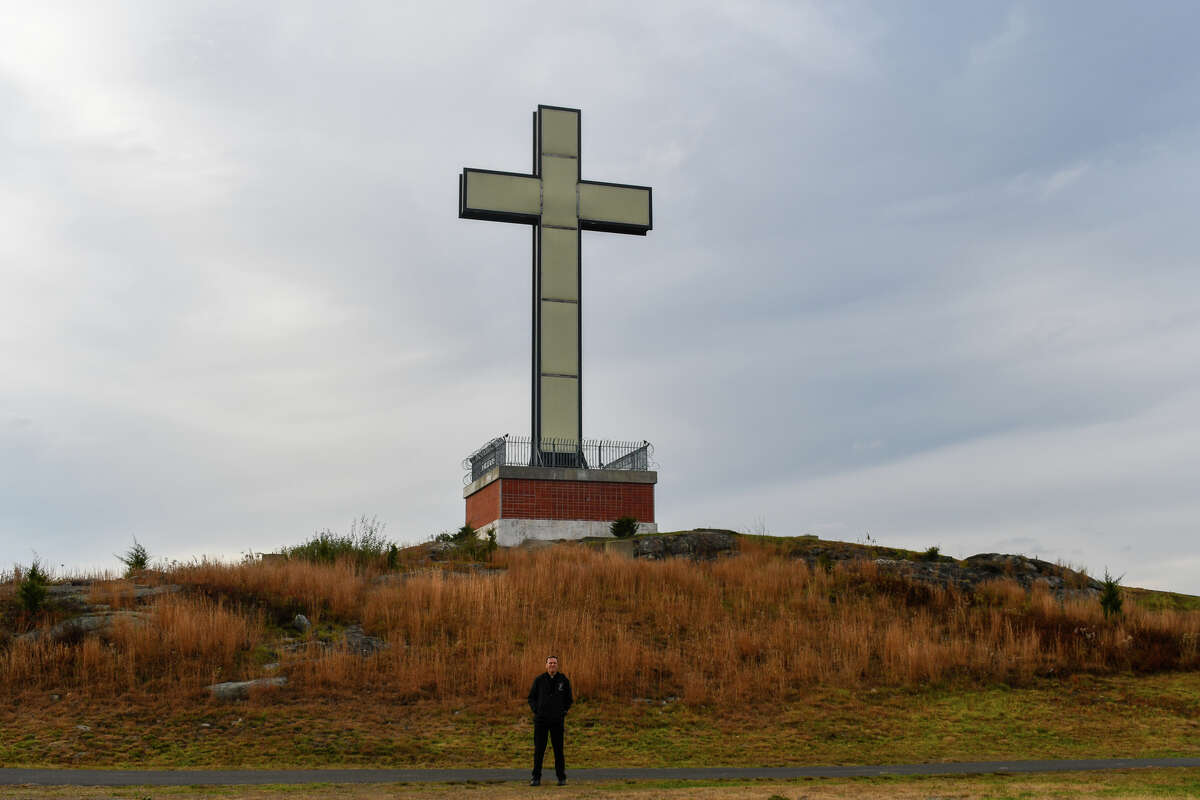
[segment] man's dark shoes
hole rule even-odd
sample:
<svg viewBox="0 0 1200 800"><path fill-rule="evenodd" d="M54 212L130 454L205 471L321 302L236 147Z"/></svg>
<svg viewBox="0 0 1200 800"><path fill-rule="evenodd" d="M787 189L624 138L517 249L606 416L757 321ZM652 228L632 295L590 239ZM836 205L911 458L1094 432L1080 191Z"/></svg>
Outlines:
<svg viewBox="0 0 1200 800"><path fill-rule="evenodd" d="M529 782L530 787L531 786L539 786L540 784L540 779L536 778L532 778Z"/></svg>
<svg viewBox="0 0 1200 800"><path fill-rule="evenodd" d="M564 778L560 778L557 782L557 786L562 786L566 785L566 779Z"/></svg>

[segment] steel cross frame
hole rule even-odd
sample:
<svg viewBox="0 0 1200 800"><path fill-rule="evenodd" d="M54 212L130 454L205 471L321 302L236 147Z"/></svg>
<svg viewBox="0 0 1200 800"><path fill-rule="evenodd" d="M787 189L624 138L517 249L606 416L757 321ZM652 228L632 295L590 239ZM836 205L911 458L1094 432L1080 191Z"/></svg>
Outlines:
<svg viewBox="0 0 1200 800"><path fill-rule="evenodd" d="M581 110L540 104L533 114L533 173L520 173L464 168L459 180L459 217L532 225L532 321L531 436L535 443L552 442L543 457L571 467L583 456L579 444L571 448L566 442L582 443L581 230L643 235L652 229L652 192L651 187L583 180L581 176Z"/></svg>

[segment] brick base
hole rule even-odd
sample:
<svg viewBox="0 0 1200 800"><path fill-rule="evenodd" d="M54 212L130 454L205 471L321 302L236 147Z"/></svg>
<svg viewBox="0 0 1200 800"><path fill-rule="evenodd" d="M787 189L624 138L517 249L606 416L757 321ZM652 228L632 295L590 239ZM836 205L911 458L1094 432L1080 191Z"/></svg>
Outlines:
<svg viewBox="0 0 1200 800"><path fill-rule="evenodd" d="M586 523L610 523L621 516L632 516L640 522L653 526L655 516L654 489L658 475L649 471L588 470L504 466L495 468L464 490L466 502L466 523L479 530L498 520L547 520ZM553 538L579 538L583 535L596 535L595 530L606 530L606 526L582 525L552 527L565 531L584 530L591 532ZM539 535L532 538L549 538Z"/></svg>
<svg viewBox="0 0 1200 800"><path fill-rule="evenodd" d="M477 530L481 529L487 524L500 518L501 512L500 497L501 481L497 480L466 498L466 523Z"/></svg>

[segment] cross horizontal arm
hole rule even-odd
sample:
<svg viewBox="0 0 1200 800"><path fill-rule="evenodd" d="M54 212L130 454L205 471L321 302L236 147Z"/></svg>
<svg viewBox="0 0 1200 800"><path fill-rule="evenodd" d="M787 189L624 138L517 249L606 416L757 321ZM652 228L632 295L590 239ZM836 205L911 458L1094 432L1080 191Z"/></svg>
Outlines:
<svg viewBox="0 0 1200 800"><path fill-rule="evenodd" d="M465 168L460 179L460 218L466 218L532 224L538 224L541 213L541 180L534 175Z"/></svg>
<svg viewBox="0 0 1200 800"><path fill-rule="evenodd" d="M639 235L645 235L652 227L652 193L650 187L587 181L578 181L579 223L582 229Z"/></svg>

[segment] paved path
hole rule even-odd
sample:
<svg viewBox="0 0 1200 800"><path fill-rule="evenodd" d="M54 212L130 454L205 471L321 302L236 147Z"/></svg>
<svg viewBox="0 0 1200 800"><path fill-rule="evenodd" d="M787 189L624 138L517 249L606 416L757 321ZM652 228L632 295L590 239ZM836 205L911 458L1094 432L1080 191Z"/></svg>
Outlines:
<svg viewBox="0 0 1200 800"><path fill-rule="evenodd" d="M356 783L499 782L528 780L529 771L524 769L325 769L265 770L132 770L0 768L0 785L152 786L297 784L320 783ZM856 766L832 766L753 768L720 767L698 768L600 768L571 770L568 778L574 781L763 779L784 779L810 777L862 777L884 775L955 775L997 773L1028 773L1162 767L1183 767L1200 768L1200 758L1162 758L1158 759L1106 759L974 762Z"/></svg>

